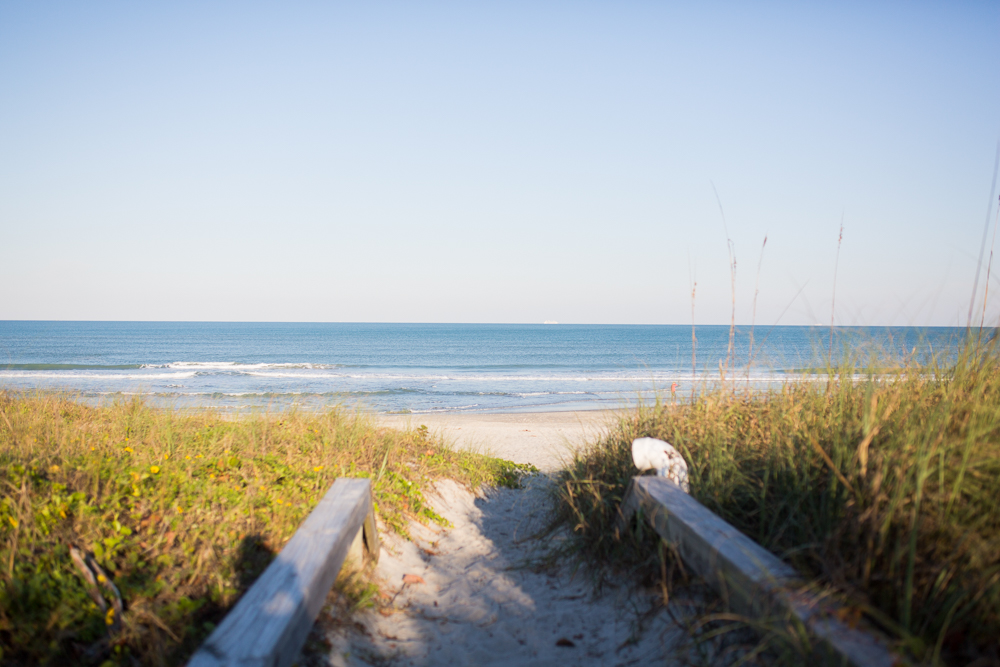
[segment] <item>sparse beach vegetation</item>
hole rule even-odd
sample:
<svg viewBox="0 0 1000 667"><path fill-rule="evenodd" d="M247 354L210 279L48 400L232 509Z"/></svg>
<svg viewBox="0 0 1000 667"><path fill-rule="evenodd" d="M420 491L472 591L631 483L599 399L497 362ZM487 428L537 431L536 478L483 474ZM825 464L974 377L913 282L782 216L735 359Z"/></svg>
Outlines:
<svg viewBox="0 0 1000 667"><path fill-rule="evenodd" d="M911 358L891 367L846 360L817 380L786 383L776 389L751 393L732 383L705 388L689 402L662 401L623 414L609 435L581 452L562 474L558 493L559 521L577 535L573 548L585 561L600 568L632 569L649 580L668 581L668 570L678 565L651 530L637 522L622 534L616 527L621 500L634 473L630 448L633 438L648 436L667 440L680 450L690 465L692 495L717 514L797 568L816 585L842 598L850 611L884 630L901 650L921 664L967 664L976 659L996 660L1000 621L1000 351L995 340L977 342L975 335L955 356L919 361Z"/></svg>
<svg viewBox="0 0 1000 667"><path fill-rule="evenodd" d="M346 412L255 414L231 420L210 411L185 413L151 408L138 400L91 408L62 395L0 393L0 660L5 664L181 664L271 560L338 476L371 478L379 517L391 529L405 534L407 521L442 522L423 499L428 480L446 476L471 485L514 485L532 467L452 449L425 429L399 430L379 428L370 416ZM99 609L70 557L71 544L92 553L120 590L126 608L122 620ZM108 627L118 623L122 629L109 639Z"/></svg>

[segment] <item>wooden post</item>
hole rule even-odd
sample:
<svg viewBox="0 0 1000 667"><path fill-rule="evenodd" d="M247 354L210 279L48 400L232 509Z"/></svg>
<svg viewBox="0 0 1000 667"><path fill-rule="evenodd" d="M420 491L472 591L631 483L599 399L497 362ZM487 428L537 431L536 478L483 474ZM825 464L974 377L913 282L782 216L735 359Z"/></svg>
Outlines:
<svg viewBox="0 0 1000 667"><path fill-rule="evenodd" d="M337 480L272 563L244 595L189 661L188 667L288 667L296 658L343 564L349 548L357 535L362 532L369 557L377 560L379 548L370 481L366 479L341 479Z"/></svg>
<svg viewBox="0 0 1000 667"><path fill-rule="evenodd" d="M858 628L852 628L837 618L840 605L809 592L795 570L706 508L670 480L660 477L634 477L622 503L622 519L628 522L637 511L649 521L660 536L674 547L686 565L713 587L732 609L752 619L771 616L803 625L818 640L813 647L813 656L823 664L884 667L907 664L889 650L884 641Z"/></svg>

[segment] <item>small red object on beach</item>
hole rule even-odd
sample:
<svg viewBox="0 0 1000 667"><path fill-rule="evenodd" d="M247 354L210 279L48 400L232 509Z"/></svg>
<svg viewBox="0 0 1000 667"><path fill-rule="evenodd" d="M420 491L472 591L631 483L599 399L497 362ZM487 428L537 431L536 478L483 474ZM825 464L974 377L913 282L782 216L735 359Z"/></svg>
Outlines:
<svg viewBox="0 0 1000 667"><path fill-rule="evenodd" d="M426 582L421 576L413 574L403 574L403 584L422 584Z"/></svg>

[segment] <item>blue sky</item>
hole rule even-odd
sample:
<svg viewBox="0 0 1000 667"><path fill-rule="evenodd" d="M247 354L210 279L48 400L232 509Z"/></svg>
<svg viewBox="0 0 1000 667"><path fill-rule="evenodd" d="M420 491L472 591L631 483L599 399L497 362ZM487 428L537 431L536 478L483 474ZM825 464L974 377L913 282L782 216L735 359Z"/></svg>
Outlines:
<svg viewBox="0 0 1000 667"><path fill-rule="evenodd" d="M986 214L1000 127L1000 3L556 3L3 3L0 16L0 319L690 323L692 282L696 281L695 320L728 324L732 305L726 229L736 251L736 322L751 322L761 242L769 237L759 272L758 324L829 322L839 225L845 225L836 286L836 322L845 325L965 325ZM1000 280L993 279L988 317L1000 317Z"/></svg>

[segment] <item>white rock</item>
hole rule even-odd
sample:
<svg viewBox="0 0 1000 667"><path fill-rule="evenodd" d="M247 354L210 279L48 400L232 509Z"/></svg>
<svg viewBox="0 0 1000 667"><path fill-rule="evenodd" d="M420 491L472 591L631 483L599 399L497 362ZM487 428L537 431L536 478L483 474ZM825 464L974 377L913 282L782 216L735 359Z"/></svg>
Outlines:
<svg viewBox="0 0 1000 667"><path fill-rule="evenodd" d="M652 438L638 438L633 441L632 446L633 461L638 470L656 469L658 476L665 477L679 485L685 492L689 492L688 471L687 463L676 449L667 442Z"/></svg>

